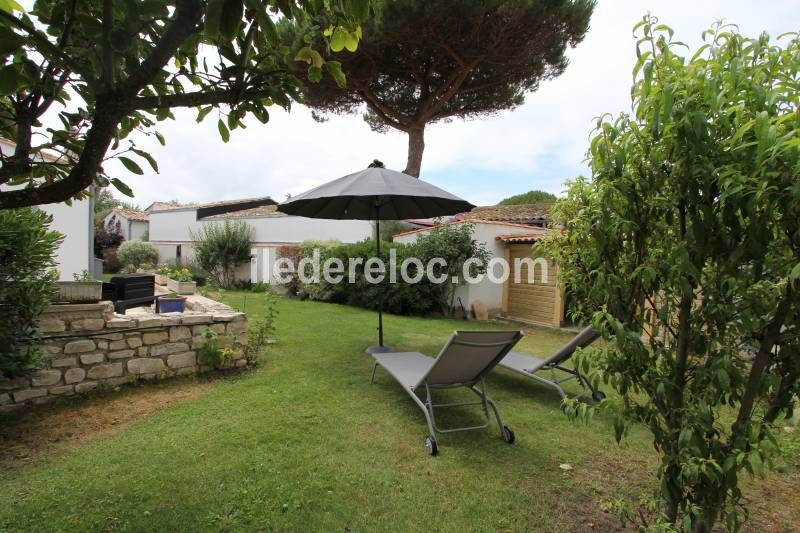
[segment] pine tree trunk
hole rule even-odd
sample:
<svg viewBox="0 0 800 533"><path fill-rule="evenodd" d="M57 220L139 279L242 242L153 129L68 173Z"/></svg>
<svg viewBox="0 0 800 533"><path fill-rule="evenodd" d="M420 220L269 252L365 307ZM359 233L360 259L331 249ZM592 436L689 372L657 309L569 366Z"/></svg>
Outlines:
<svg viewBox="0 0 800 533"><path fill-rule="evenodd" d="M419 177L421 169L421 165L424 148L424 126L420 127L416 127L409 130L408 135L409 139L407 165L404 173L415 177Z"/></svg>

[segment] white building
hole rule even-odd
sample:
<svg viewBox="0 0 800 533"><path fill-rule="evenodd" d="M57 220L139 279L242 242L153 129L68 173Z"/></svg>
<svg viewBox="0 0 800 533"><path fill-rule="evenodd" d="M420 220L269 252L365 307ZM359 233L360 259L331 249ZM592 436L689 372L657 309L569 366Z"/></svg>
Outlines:
<svg viewBox="0 0 800 533"><path fill-rule="evenodd" d="M484 244L490 255L490 261L495 258L504 259L509 266L508 279L503 282L498 281L502 274L502 268L495 263L493 271L494 279L487 274L480 282L474 284L462 283L457 286L455 294L455 305L459 297L466 310L470 311L474 302L478 300L484 304L491 316L501 316L524 322L553 327L561 327L564 321L564 307L562 291L557 285L557 266L551 261L541 261L547 264L546 273L543 266L520 261L526 258L532 259L539 257L535 243L548 234L549 230L533 225L499 221L470 219L453 221L446 224L458 224L471 223L473 227L473 237L479 243ZM434 228L423 228L394 235L394 242L409 244L415 242L420 236L430 232ZM521 271L517 281L517 268Z"/></svg>
<svg viewBox="0 0 800 533"><path fill-rule="evenodd" d="M157 203L148 207L149 221L149 242L159 251L159 262L169 262L178 261L183 264L193 261L192 234L198 232L204 225L220 223L227 219L243 220L253 227L252 257L249 265L243 265L238 273L239 278L254 282L277 283L277 276L272 267L284 248L297 246L306 240L335 241L347 243L357 242L371 237L373 232L373 222L361 220L329 220L290 216L276 211L277 203L268 197L192 205Z"/></svg>
<svg viewBox="0 0 800 533"><path fill-rule="evenodd" d="M60 281L73 281L73 275L79 275L85 270L93 273L94 253L94 225L93 216L94 200L92 196L81 200L73 200L70 205L59 203L41 205L36 208L46 212L53 216L53 221L49 228L59 232L65 237L56 254L56 261ZM12 142L0 138L0 148L4 155L12 152L15 146ZM58 156L40 151L42 160L56 161Z"/></svg>
<svg viewBox="0 0 800 533"><path fill-rule="evenodd" d="M108 232L119 232L126 241L131 240L141 240L148 234L149 220L149 216L146 212L116 207L104 218L103 224Z"/></svg>

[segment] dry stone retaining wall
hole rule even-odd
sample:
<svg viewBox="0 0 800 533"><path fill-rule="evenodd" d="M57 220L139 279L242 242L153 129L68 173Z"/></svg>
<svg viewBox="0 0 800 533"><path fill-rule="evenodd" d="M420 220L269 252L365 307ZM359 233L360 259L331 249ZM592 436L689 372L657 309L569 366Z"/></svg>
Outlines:
<svg viewBox="0 0 800 533"><path fill-rule="evenodd" d="M244 353L247 342L247 318L245 314L223 309L212 312L193 312L156 315L115 315L109 301L96 304L51 306L40 317L39 326L43 341L42 347L43 357L41 368L31 378L20 378L0 385L0 412L12 410L26 404L40 404L61 396L83 393L104 387L111 387L134 381L190 375L212 369L198 364L196 351L204 344L203 333L208 327L219 334L219 348L229 347L235 352L235 359L229 363L229 367L241 367L247 364Z"/></svg>

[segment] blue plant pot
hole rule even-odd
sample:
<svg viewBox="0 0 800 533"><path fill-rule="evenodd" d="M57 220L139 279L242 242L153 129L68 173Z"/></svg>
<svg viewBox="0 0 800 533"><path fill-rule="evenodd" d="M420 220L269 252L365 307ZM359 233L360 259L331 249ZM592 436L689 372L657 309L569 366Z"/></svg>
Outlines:
<svg viewBox="0 0 800 533"><path fill-rule="evenodd" d="M186 298L159 298L159 313L184 312L185 310Z"/></svg>

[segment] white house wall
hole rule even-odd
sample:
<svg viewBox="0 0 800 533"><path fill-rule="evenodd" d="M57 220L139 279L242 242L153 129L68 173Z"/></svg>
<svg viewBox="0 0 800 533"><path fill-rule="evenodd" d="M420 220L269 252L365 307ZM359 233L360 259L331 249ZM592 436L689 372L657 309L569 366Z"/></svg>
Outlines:
<svg viewBox="0 0 800 533"><path fill-rule="evenodd" d="M59 274L59 279L63 281L73 281L73 274L80 275L84 269L93 272L93 243L94 237L93 214L93 197L81 200L73 200L71 206L64 203L45 204L35 207L48 213L53 216L53 221L50 225L50 229L55 230L64 235L64 239L56 252L57 269ZM4 153L8 153L14 148L14 144L0 138L0 148ZM19 188L23 186L9 187L3 185L2 188Z"/></svg>
<svg viewBox="0 0 800 533"><path fill-rule="evenodd" d="M297 245L307 240L336 241L347 243L357 242L372 237L373 227L371 221L313 219L302 217L285 216L237 218L245 222L254 228L252 255L251 265L243 265L237 273L238 277L251 280L272 283L276 281L272 266L277 258L277 251L280 246ZM159 262L171 262L175 260L177 245L181 245L181 256L184 263L192 261L194 256L191 244L193 232L198 232L204 225L224 223L221 219L213 220L197 221L195 209L176 209L172 210L149 212L149 241L159 251Z"/></svg>
<svg viewBox="0 0 800 533"><path fill-rule="evenodd" d="M64 240L56 252L57 267L59 274L59 279L63 281L73 281L73 274L81 274L84 269L92 272L93 252L93 235L92 214L93 208L91 199L73 200L71 207L64 203L49 204L38 206L38 208L52 215L53 221L49 228L64 234Z"/></svg>
<svg viewBox="0 0 800 533"><path fill-rule="evenodd" d="M484 304L492 315L499 314L502 306L503 292L503 283L495 283L485 276L481 282L474 284L461 283L455 291L456 298L460 297L465 307L469 311L473 302L478 299ZM526 233L525 229L518 226L499 224L491 224L473 223L473 235L476 241L485 245L491 259L505 257L505 245L503 241L496 240L498 236L511 233ZM395 236L393 241L407 244L416 242L419 237L431 230L424 230L404 235ZM498 277L500 273L499 267L497 273ZM459 304L456 299L455 304Z"/></svg>
<svg viewBox="0 0 800 533"><path fill-rule="evenodd" d="M142 240L142 239L148 231L148 222L142 221L130 221L130 231L129 240Z"/></svg>

